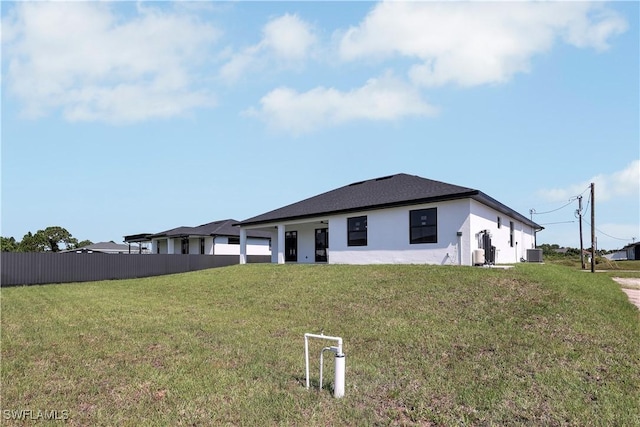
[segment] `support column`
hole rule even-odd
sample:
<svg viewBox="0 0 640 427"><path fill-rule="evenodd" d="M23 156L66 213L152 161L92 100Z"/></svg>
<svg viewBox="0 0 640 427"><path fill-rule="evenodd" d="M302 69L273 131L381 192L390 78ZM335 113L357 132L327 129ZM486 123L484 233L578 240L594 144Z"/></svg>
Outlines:
<svg viewBox="0 0 640 427"><path fill-rule="evenodd" d="M174 254L174 239L172 238L167 238L167 254Z"/></svg>
<svg viewBox="0 0 640 427"><path fill-rule="evenodd" d="M278 232L278 238L277 259L277 264L285 264L285 225L280 224L277 226Z"/></svg>
<svg viewBox="0 0 640 427"><path fill-rule="evenodd" d="M246 229L241 227L240 230L240 254L239 263L242 264L246 264L247 262L247 236Z"/></svg>
<svg viewBox="0 0 640 427"><path fill-rule="evenodd" d="M274 264L278 262L278 232L277 227L273 227L273 230L270 230L271 237L270 241L271 259L271 263L275 263Z"/></svg>

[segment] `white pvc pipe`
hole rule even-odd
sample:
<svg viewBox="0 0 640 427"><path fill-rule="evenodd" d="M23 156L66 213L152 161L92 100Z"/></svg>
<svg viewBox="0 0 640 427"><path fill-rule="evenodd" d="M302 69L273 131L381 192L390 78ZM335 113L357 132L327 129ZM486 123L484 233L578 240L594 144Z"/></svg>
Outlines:
<svg viewBox="0 0 640 427"><path fill-rule="evenodd" d="M341 354L342 352L342 345L343 341L341 337L325 336L327 335L321 334L317 334L305 333L305 342L308 342L306 338L315 338L328 340L337 341L338 345L338 349Z"/></svg>
<svg viewBox="0 0 640 427"><path fill-rule="evenodd" d="M335 359L335 369L334 392L334 398L342 398L345 393L345 362L346 356L343 354L336 354Z"/></svg>
<svg viewBox="0 0 640 427"><path fill-rule="evenodd" d="M309 389L309 358L308 339L313 338L336 341L338 345L330 347L324 347L320 354L320 389L322 389L323 357L323 352L329 350L335 353L335 368L334 391L334 397L339 398L343 397L345 393L345 356L342 351L342 338L340 337L325 336L324 334L315 334L305 333L304 337L305 341L305 358L306 388Z"/></svg>
<svg viewBox="0 0 640 427"><path fill-rule="evenodd" d="M305 373L306 389L309 389L309 365L308 344L308 338L306 333L304 337L305 347Z"/></svg>
<svg viewBox="0 0 640 427"><path fill-rule="evenodd" d="M330 347L325 347L321 350L320 355L320 370L319 385L319 389L321 390L323 386L323 355L325 351L333 349Z"/></svg>

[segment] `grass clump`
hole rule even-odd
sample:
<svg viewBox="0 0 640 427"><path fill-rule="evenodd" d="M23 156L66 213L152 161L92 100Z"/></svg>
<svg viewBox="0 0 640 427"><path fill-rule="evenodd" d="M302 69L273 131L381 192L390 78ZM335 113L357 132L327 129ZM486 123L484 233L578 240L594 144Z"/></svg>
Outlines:
<svg viewBox="0 0 640 427"><path fill-rule="evenodd" d="M521 264L510 270L434 266L246 265L145 279L4 289L2 295L2 410L68 410L71 425L640 425L640 324L637 310L608 276L588 274L561 266ZM312 392L305 391L303 333L322 331L343 337L347 357L346 397L338 400L331 398L332 362L326 363L323 390L318 392L318 356L323 343L312 343ZM16 421L4 418L5 425Z"/></svg>

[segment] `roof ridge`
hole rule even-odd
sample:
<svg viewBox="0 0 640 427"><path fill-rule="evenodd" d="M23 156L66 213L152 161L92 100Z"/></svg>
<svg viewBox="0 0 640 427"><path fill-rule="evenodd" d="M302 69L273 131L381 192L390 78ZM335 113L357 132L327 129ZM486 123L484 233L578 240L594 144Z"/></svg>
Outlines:
<svg viewBox="0 0 640 427"><path fill-rule="evenodd" d="M479 192L475 189L403 173L399 173L356 182L315 195L242 221L241 225L260 223L275 220L290 219L334 213L373 209L395 205L404 205L418 201L429 202L461 197L466 197Z"/></svg>

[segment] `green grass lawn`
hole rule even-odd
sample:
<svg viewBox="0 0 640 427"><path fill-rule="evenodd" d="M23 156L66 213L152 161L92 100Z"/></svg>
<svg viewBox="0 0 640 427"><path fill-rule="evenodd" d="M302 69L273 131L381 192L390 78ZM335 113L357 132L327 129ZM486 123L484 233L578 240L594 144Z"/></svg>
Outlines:
<svg viewBox="0 0 640 427"><path fill-rule="evenodd" d="M632 277L640 277L640 261L636 260L612 261L602 257L596 257L595 270L599 272L606 272L626 274ZM577 269L582 269L581 261L579 256L557 256L555 257L548 257L543 260L547 264L560 265ZM591 268L591 264L585 256L585 270L590 272Z"/></svg>
<svg viewBox="0 0 640 427"><path fill-rule="evenodd" d="M32 418L40 411L53 411L68 416L68 425L483 425L571 425L640 426L640 315L607 274L590 274L557 265L521 264L510 270L433 266L368 266L258 265L254 264L144 279L2 289L1 298L2 425L23 424L11 418L11 411L26 410ZM318 355L323 343L312 341L312 391L305 390L304 332L343 336L346 359L346 391L344 399L332 398L333 364L329 352L326 356L323 390L318 392Z"/></svg>

